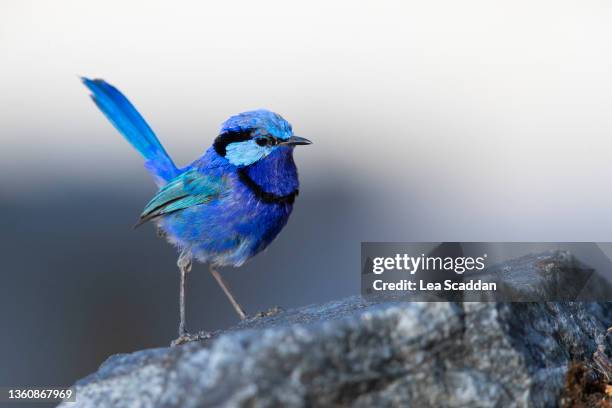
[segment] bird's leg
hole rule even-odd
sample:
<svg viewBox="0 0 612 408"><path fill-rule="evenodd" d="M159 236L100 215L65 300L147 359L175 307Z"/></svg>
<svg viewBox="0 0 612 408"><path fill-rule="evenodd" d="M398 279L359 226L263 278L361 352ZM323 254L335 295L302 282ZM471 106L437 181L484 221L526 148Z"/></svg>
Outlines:
<svg viewBox="0 0 612 408"><path fill-rule="evenodd" d="M187 333L185 327L186 320L185 315L185 288L186 274L191 271L192 263L192 255L190 250L186 249L181 252L177 262L179 268L180 274L180 292L179 296L180 308L180 321L178 330L179 338L184 337Z"/></svg>
<svg viewBox="0 0 612 408"><path fill-rule="evenodd" d="M215 268L210 264L210 271L211 273L226 295L240 318L242 320L246 319L246 314L241 306L234 297L218 271L214 269Z"/></svg>
<svg viewBox="0 0 612 408"><path fill-rule="evenodd" d="M192 263L192 255L191 250L187 249L182 251L177 262L180 273L180 290L179 295L180 317L179 330L178 328L179 337L170 344L174 346L180 345L192 341L197 341L211 338L212 334L204 331L193 334L187 333L185 326L186 322L185 311L185 297L186 275L191 271Z"/></svg>

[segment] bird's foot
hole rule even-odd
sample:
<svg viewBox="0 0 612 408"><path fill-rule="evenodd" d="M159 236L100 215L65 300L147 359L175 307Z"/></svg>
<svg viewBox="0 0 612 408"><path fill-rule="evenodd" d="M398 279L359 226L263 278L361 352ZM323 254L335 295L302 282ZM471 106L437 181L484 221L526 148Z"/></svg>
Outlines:
<svg viewBox="0 0 612 408"><path fill-rule="evenodd" d="M252 317L256 319L258 318L274 316L283 311L279 306L274 306L272 307L266 311L260 312L258 312Z"/></svg>
<svg viewBox="0 0 612 408"><path fill-rule="evenodd" d="M171 347L173 347L195 341L199 341L209 339L213 337L213 333L205 331L200 331L196 333L184 333L170 343Z"/></svg>

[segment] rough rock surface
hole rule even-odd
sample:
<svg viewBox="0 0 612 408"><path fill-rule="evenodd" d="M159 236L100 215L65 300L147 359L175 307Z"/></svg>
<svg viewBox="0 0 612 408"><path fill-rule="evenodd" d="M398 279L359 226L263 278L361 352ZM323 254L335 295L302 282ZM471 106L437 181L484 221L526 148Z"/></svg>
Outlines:
<svg viewBox="0 0 612 408"><path fill-rule="evenodd" d="M532 406L558 406L568 365L572 361L589 360L606 330L612 323L612 303L406 303L399 300L351 298L280 313L274 316L247 321L208 340L171 348L154 349L110 357L97 372L77 382L77 403L66 403L65 407L102 407L331 406L346 405L362 407L377 406L453 407Z"/></svg>

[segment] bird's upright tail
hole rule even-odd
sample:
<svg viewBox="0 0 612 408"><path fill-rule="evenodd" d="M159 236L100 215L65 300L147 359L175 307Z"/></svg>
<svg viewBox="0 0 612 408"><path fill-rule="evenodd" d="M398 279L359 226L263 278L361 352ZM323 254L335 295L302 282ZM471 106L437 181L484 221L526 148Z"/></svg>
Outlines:
<svg viewBox="0 0 612 408"><path fill-rule="evenodd" d="M114 87L101 79L90 79L82 77L82 82L92 92L91 98L112 124L125 138L145 159L145 167L154 177L156 182L160 187L178 175L179 171L149 126L144 119L124 95Z"/></svg>

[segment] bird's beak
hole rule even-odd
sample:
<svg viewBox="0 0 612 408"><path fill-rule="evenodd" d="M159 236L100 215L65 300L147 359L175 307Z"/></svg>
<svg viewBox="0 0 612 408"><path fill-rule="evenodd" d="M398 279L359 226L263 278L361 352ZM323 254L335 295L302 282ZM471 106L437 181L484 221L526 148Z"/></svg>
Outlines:
<svg viewBox="0 0 612 408"><path fill-rule="evenodd" d="M297 136L292 136L284 141L280 144L287 145L294 145L292 146L299 145L308 145L313 143L309 140L305 138Z"/></svg>

